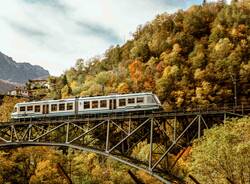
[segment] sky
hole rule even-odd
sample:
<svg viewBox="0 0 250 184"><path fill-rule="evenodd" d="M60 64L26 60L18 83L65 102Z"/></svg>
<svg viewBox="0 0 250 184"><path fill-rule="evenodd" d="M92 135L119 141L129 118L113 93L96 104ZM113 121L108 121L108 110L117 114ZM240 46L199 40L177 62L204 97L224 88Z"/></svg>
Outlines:
<svg viewBox="0 0 250 184"><path fill-rule="evenodd" d="M49 71L51 75L59 76L64 71L75 65L76 60L80 58L87 59L97 56L102 56L108 48L117 44L121 45L128 40L139 25L143 25L148 22L154 19L156 15L166 12L171 14L179 9L186 9L194 4L201 4L203 0L1 0L0 23L0 52L12 57L16 62L28 62L34 65L40 65Z"/></svg>

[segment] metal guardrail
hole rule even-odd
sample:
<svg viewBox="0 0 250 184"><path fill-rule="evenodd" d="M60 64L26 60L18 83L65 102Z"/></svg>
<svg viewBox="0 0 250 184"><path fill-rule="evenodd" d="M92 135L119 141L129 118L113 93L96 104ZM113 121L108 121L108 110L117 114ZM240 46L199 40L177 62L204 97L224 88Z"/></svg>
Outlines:
<svg viewBox="0 0 250 184"><path fill-rule="evenodd" d="M189 107L176 108L172 110L166 111L167 112L177 112L175 113L184 112L213 112L217 111L218 112L222 111L227 112L231 112L244 114L244 112L249 113L250 111L250 103L249 103L245 102L247 103L242 103L236 106L233 104L215 105L217 104L199 105L195 106L193 105L187 106Z"/></svg>

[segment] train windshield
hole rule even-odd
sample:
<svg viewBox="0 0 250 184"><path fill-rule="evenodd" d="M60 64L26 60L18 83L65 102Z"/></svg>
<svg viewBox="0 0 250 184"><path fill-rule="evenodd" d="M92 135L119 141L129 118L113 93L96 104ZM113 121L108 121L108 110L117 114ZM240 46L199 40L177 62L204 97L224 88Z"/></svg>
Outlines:
<svg viewBox="0 0 250 184"><path fill-rule="evenodd" d="M148 96L147 97L147 102L150 103L156 103L155 100L152 95Z"/></svg>
<svg viewBox="0 0 250 184"><path fill-rule="evenodd" d="M159 99L156 95L153 95L156 102L157 103L160 105L161 105L161 103Z"/></svg>

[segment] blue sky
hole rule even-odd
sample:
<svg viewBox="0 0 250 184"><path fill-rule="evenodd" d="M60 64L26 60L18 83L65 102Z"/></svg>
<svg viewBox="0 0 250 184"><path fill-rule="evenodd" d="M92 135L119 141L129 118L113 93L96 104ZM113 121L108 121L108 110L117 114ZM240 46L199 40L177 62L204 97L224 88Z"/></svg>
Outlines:
<svg viewBox="0 0 250 184"><path fill-rule="evenodd" d="M127 40L131 38L131 34L135 31L138 25L142 25L149 21L153 20L156 15L166 12L172 13L179 9L185 9L194 4L201 4L203 0L108 0L11 0L1 1L0 22L0 52L12 57L19 62L29 62L35 65L40 65L49 71L53 75L58 75L75 64L76 59L81 58L86 59L97 56L101 56L111 45L123 44Z"/></svg>

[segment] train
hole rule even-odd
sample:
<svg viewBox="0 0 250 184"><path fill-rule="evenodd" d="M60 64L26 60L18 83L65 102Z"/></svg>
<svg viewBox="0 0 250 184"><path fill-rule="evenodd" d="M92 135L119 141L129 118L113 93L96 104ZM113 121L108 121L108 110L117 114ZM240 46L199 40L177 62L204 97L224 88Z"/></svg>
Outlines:
<svg viewBox="0 0 250 184"><path fill-rule="evenodd" d="M113 94L105 96L79 97L65 99L36 101L28 102L18 103L14 106L14 110L11 114L11 119L14 120L30 118L35 119L35 118L54 117L72 116L83 115L103 114L116 113L132 112L145 111L150 111L157 110L161 109L161 103L158 97L154 94L150 92L146 92L144 93L118 94Z"/></svg>

